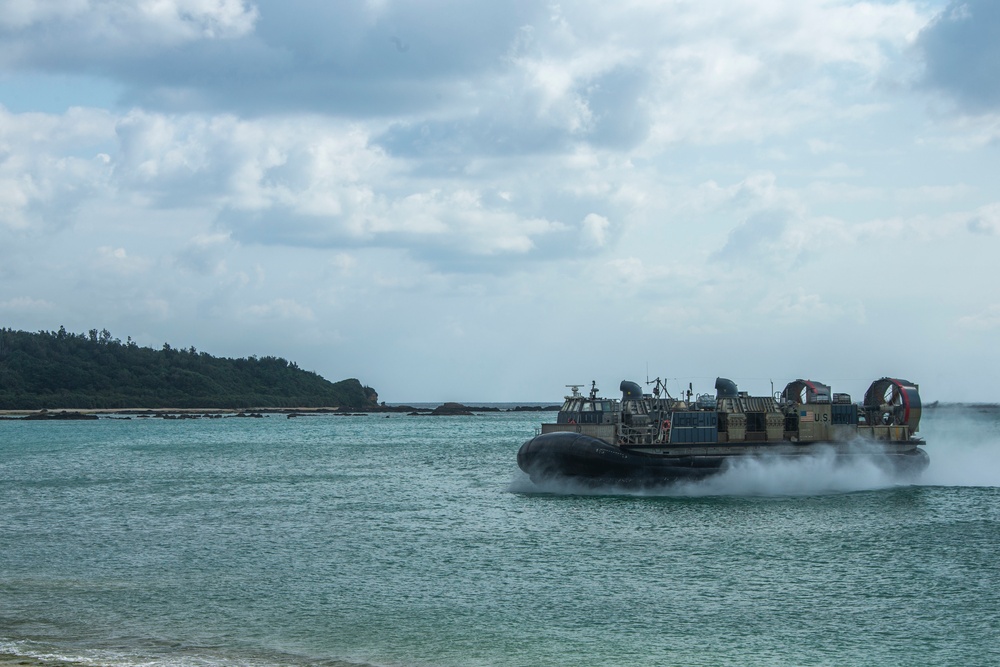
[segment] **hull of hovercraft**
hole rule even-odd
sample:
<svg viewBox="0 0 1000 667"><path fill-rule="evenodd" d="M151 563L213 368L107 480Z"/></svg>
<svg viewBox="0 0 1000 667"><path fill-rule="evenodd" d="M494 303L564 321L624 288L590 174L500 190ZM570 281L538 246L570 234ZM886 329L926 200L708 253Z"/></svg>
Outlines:
<svg viewBox="0 0 1000 667"><path fill-rule="evenodd" d="M518 465L534 482L562 478L593 484L647 485L686 480L699 480L720 472L736 460L768 453L766 447L755 446L742 453L715 456L709 455L662 455L623 448L600 439L572 432L555 432L537 436L525 442L518 451ZM927 467L929 458L922 449L914 448L907 451L881 456L877 459L899 474L917 474ZM817 453L821 447L830 443L816 443L794 448L794 454L778 445L774 445L774 454L788 456L800 456Z"/></svg>

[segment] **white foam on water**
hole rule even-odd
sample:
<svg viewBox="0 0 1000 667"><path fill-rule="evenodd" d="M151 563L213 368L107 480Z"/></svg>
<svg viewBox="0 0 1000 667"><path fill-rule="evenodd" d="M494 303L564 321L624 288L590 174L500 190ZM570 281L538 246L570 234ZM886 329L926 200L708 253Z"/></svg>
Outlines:
<svg viewBox="0 0 1000 667"><path fill-rule="evenodd" d="M847 456L838 454L832 447L824 447L808 454L789 456L768 455L735 459L719 474L700 481L675 484L669 495L701 496L716 495L751 496L800 496L845 493L889 488L909 482L892 471L891 464L883 454L867 443L855 443Z"/></svg>
<svg viewBox="0 0 1000 667"><path fill-rule="evenodd" d="M142 651L131 651L104 649L83 649L71 654L50 646L28 640L6 641L0 638L0 659L6 657L40 667L49 665L56 667L280 667L297 664L320 665L327 667L380 667L374 663L344 659L326 659L318 661L305 659L291 659L287 656L258 657L213 655L193 647L177 651L174 655L163 654L155 655Z"/></svg>

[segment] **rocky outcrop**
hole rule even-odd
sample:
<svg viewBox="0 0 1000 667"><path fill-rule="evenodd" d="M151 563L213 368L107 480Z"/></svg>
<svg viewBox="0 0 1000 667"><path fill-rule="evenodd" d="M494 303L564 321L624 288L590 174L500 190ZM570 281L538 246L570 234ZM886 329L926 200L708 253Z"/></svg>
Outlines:
<svg viewBox="0 0 1000 667"><path fill-rule="evenodd" d="M434 416L470 416L474 414L468 407L459 403L451 402L446 402L433 410L430 414Z"/></svg>
<svg viewBox="0 0 1000 667"><path fill-rule="evenodd" d="M94 420L98 419L97 415L71 411L50 412L46 410L24 416L23 420Z"/></svg>

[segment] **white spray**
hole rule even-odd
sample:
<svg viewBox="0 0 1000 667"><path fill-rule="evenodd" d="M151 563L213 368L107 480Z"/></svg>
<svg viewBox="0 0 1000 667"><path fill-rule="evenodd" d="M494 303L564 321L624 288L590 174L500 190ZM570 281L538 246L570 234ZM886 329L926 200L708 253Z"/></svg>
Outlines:
<svg viewBox="0 0 1000 667"><path fill-rule="evenodd" d="M925 410L921 433L928 442L927 449L932 462L921 478L921 484L940 486L969 486L1000 487L1000 406L950 406L937 409L929 414Z"/></svg>

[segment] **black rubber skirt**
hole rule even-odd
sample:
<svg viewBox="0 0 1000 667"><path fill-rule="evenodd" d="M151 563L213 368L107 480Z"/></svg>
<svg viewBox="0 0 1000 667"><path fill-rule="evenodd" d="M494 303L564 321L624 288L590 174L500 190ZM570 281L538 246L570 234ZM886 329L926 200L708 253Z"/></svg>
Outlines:
<svg viewBox="0 0 1000 667"><path fill-rule="evenodd" d="M539 435L524 443L518 451L518 465L535 482L560 477L575 479L588 482L634 484L667 482L685 479L700 479L720 471L726 457L666 457L625 450L602 440L571 432L558 432Z"/></svg>
<svg viewBox="0 0 1000 667"><path fill-rule="evenodd" d="M518 466L536 483L553 478L566 478L592 484L651 485L683 480L698 480L720 472L732 461L745 455L713 456L665 456L627 450L592 437L571 432L555 432L537 436L525 442L520 448L517 455ZM915 476L927 467L930 457L921 449L915 448L906 452L879 457L890 471L901 476Z"/></svg>

